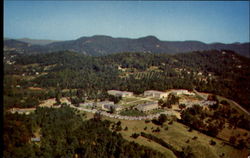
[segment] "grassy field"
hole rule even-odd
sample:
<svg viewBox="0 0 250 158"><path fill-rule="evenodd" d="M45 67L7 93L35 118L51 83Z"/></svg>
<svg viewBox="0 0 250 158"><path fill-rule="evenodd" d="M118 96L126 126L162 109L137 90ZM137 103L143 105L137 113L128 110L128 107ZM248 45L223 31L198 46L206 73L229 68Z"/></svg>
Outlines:
<svg viewBox="0 0 250 158"><path fill-rule="evenodd" d="M146 114L144 114L144 113L137 110L124 110L126 111L121 111L120 115L127 116L146 116Z"/></svg>
<svg viewBox="0 0 250 158"><path fill-rule="evenodd" d="M123 106L128 107L144 103L150 101L144 98L138 97L125 97L123 98L122 99L118 104L122 105Z"/></svg>
<svg viewBox="0 0 250 158"><path fill-rule="evenodd" d="M169 158L175 158L173 152L156 143L145 138L140 136L136 139L130 137L134 132L139 134L142 132L148 133L156 136L157 137L162 139L176 148L180 150L184 147L190 146L192 149L192 151L197 158L219 158L222 153L225 153L224 158L228 158L235 157L243 158L248 156L249 152L248 150L240 150L236 149L231 146L223 144L223 141L217 139L203 134L199 132L194 130L191 132L188 131L189 128L181 123L175 122L171 125L164 123L163 127L158 126L152 123L145 123L145 121L135 120L120 120L121 122L122 128L128 127L128 131L122 130L120 132L125 139L150 147L163 153ZM102 119L106 119L116 123L119 120L107 117L102 117ZM160 128L160 132L156 133L152 132L152 129L156 129L158 127ZM93 114L87 112L87 117L88 119L93 117ZM215 141L217 145L210 145L211 140ZM168 130L163 129L168 126ZM197 139L191 139L197 136ZM148 128L145 131L144 128L146 127ZM187 139L189 141L187 144Z"/></svg>

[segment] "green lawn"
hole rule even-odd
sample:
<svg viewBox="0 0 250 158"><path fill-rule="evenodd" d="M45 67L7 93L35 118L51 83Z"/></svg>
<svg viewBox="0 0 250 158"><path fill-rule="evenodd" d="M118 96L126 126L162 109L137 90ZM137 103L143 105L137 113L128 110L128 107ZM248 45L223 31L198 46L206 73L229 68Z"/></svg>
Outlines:
<svg viewBox="0 0 250 158"><path fill-rule="evenodd" d="M144 113L137 110L123 110L125 111L121 111L120 115L127 116L146 116L146 114L144 114Z"/></svg>

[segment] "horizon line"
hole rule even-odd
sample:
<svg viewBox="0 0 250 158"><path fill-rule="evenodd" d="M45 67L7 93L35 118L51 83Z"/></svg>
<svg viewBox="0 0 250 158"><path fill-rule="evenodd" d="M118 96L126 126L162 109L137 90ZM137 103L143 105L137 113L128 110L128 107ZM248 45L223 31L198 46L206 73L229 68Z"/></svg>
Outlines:
<svg viewBox="0 0 250 158"><path fill-rule="evenodd" d="M33 40L46 40L58 42L69 41L71 41L86 37L88 38L98 36L103 36L108 37L115 38L119 39L117 38L134 39L139 39L148 37L152 36L150 37L155 37L157 39L162 42L193 42L191 41L195 42L199 42L207 44L215 44L219 43L224 44L239 44L250 43L250 40L248 41L241 42L237 41L228 43L226 42L217 42L219 41L213 42L206 42L199 40L192 40L194 39L186 40L163 40L158 38L157 36L153 35L148 35L134 38L128 37L117 37L109 35L99 34L95 34L97 35L87 36L82 36L72 39L63 40L51 39L44 39L25 37L20 38L4 37L4 41L6 38L7 40L11 39L16 40L26 39Z"/></svg>

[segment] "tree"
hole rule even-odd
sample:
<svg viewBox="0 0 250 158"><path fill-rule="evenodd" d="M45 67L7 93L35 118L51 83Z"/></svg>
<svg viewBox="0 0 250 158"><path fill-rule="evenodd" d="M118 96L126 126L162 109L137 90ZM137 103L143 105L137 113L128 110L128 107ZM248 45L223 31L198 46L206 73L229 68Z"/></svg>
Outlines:
<svg viewBox="0 0 250 158"><path fill-rule="evenodd" d="M184 104L179 104L179 108L182 110L187 106Z"/></svg>
<svg viewBox="0 0 250 158"><path fill-rule="evenodd" d="M237 148L240 149L242 149L246 147L246 141L245 143L244 139L240 139L238 142Z"/></svg>
<svg viewBox="0 0 250 158"><path fill-rule="evenodd" d="M231 136L229 140L229 141L231 144L235 144L236 140L236 137L235 136Z"/></svg>
<svg viewBox="0 0 250 158"><path fill-rule="evenodd" d="M215 125L209 124L207 131L207 134L214 137L218 135L217 134L219 133L219 130Z"/></svg>
<svg viewBox="0 0 250 158"><path fill-rule="evenodd" d="M179 104L179 97L172 93L171 92L168 96L166 103L166 106L171 108L171 105L174 104Z"/></svg>
<svg viewBox="0 0 250 158"><path fill-rule="evenodd" d="M128 129L127 125L124 129L124 131L127 131Z"/></svg>
<svg viewBox="0 0 250 158"><path fill-rule="evenodd" d="M164 114L160 114L159 119L158 117L158 121L162 124L167 121L167 116Z"/></svg>
<svg viewBox="0 0 250 158"><path fill-rule="evenodd" d="M134 133L131 135L131 137L137 139L135 138L139 137L140 134Z"/></svg>
<svg viewBox="0 0 250 158"><path fill-rule="evenodd" d="M56 97L56 102L57 104L61 104L61 101L60 100L62 96L61 89L59 86L59 84L57 84L56 93L55 91Z"/></svg>
<svg viewBox="0 0 250 158"><path fill-rule="evenodd" d="M216 145L216 142L212 140L210 140L210 145Z"/></svg>
<svg viewBox="0 0 250 158"><path fill-rule="evenodd" d="M101 114L98 112L97 111L94 115L93 119L96 121L100 121L101 119Z"/></svg>

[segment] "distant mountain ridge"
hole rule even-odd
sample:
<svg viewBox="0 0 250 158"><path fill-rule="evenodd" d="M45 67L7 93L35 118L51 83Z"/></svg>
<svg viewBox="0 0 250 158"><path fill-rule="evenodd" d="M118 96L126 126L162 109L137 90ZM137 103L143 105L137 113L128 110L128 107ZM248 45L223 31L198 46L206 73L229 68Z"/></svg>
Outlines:
<svg viewBox="0 0 250 158"><path fill-rule="evenodd" d="M46 53L50 52L68 50L76 52L83 53L87 55L98 56L110 54L114 53L129 52L140 52L159 53L174 54L179 53L183 53L195 51L200 51L216 49L217 50L226 49L234 51L241 55L245 56L250 57L250 43L234 43L230 44L216 43L208 44L198 41L160 41L157 37L153 36L148 36L135 39L127 38L114 38L110 36L98 35L88 37L82 37L75 40L63 41L57 41L55 42L51 40L47 41L43 41L45 43L39 45L36 43L40 40L35 41L30 39L21 40L16 40L10 39L4 40L4 46L5 50L13 49L17 49L24 53ZM44 44L47 42L49 44Z"/></svg>
<svg viewBox="0 0 250 158"><path fill-rule="evenodd" d="M28 43L34 45L46 45L54 42L58 42L58 40L49 40L35 39L26 38L23 38L19 39L15 39L19 41Z"/></svg>

